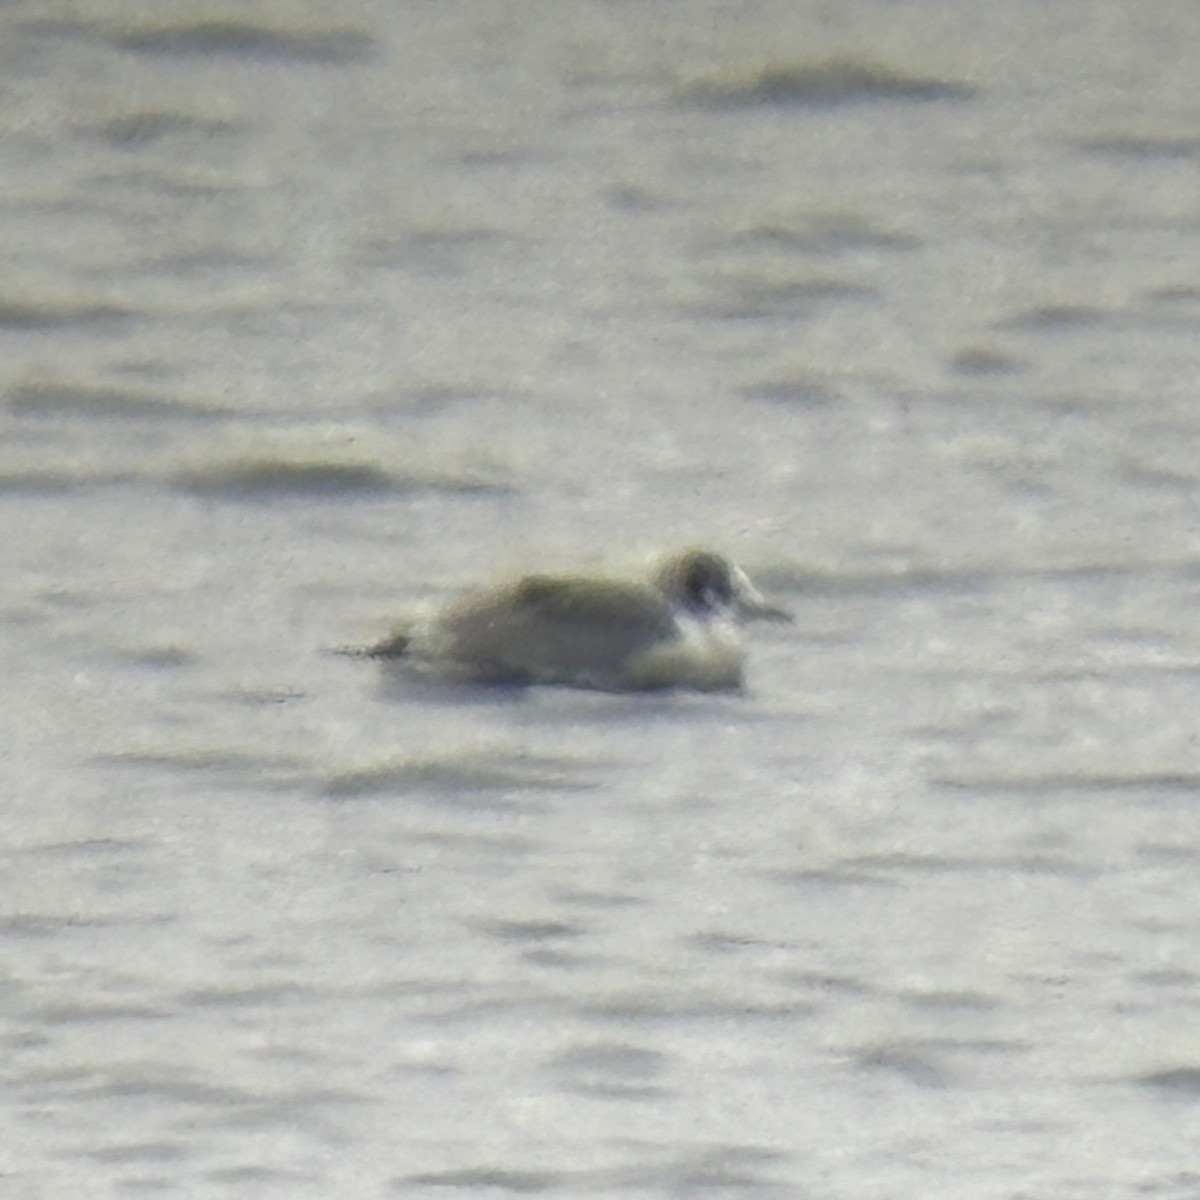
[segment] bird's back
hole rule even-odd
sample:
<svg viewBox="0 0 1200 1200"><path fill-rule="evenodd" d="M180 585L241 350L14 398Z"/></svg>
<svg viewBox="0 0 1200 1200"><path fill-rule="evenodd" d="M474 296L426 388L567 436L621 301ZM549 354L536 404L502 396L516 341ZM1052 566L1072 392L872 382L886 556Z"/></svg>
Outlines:
<svg viewBox="0 0 1200 1200"><path fill-rule="evenodd" d="M469 597L452 606L435 622L436 653L486 677L589 684L593 686L618 686L630 660L655 645L677 639L679 630L670 606L654 589L610 580L536 574L504 587Z"/></svg>

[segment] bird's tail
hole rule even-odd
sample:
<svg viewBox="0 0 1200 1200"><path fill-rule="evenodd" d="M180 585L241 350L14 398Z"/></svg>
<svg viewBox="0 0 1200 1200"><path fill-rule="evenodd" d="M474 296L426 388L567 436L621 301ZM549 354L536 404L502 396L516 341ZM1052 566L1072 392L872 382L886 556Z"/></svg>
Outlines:
<svg viewBox="0 0 1200 1200"><path fill-rule="evenodd" d="M403 657L407 655L411 640L409 634L401 630L397 630L380 642L365 649L365 656L375 658L390 658Z"/></svg>
<svg viewBox="0 0 1200 1200"><path fill-rule="evenodd" d="M341 656L357 658L385 659L403 657L407 655L411 639L407 633L397 630L380 642L365 646L356 646L338 647L331 652Z"/></svg>

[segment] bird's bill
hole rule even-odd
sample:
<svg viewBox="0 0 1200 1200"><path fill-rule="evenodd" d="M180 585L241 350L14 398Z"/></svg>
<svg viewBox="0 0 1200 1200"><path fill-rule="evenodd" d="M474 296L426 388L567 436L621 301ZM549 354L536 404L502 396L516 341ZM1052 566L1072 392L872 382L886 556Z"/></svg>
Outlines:
<svg viewBox="0 0 1200 1200"><path fill-rule="evenodd" d="M736 573L735 609L744 620L757 619L790 622L794 621L793 613L769 600L756 589L739 569Z"/></svg>

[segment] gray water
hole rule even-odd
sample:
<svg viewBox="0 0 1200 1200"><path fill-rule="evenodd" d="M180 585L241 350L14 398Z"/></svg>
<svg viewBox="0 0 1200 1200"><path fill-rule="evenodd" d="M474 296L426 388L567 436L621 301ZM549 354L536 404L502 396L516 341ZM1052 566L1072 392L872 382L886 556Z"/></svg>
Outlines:
<svg viewBox="0 0 1200 1200"><path fill-rule="evenodd" d="M1197 933L1200 514L1200 81L1194 3L595 0L232 5L12 0L0 6L0 738L0 1194L11 1197L796 1197L808 1200L1056 1200L1200 1196L1200 938ZM396 614L499 571L597 561L698 541L728 550L797 615L795 626L752 631L746 694L636 696L437 687L328 652L382 635Z"/></svg>

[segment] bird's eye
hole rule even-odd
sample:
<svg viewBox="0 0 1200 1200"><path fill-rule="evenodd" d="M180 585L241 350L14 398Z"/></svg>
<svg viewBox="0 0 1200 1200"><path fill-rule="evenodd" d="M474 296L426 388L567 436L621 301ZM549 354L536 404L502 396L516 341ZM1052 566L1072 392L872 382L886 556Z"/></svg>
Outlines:
<svg viewBox="0 0 1200 1200"><path fill-rule="evenodd" d="M729 580L709 563L701 561L694 565L688 577L686 591L689 606L699 611L710 612L730 602L732 593Z"/></svg>

